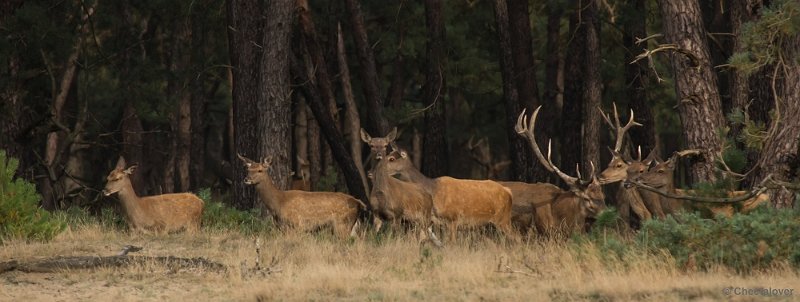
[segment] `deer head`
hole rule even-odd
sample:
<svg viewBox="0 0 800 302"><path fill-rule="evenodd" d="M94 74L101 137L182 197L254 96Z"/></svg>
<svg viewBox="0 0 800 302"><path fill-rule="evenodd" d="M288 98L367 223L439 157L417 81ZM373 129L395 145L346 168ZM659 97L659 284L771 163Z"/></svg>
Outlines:
<svg viewBox="0 0 800 302"><path fill-rule="evenodd" d="M244 180L244 183L250 185L256 185L264 181L271 181L267 171L270 167L272 162L272 157L270 156L265 158L260 162L255 162L237 153L237 157L242 160L244 164L247 169L247 175Z"/></svg>
<svg viewBox="0 0 800 302"><path fill-rule="evenodd" d="M489 145L486 137L481 138L476 142L474 142L474 136L469 139L466 145L466 147L469 152L470 157L486 169L488 179L497 179L500 173L508 167L512 163L509 161L493 162Z"/></svg>
<svg viewBox="0 0 800 302"><path fill-rule="evenodd" d="M110 172L106 178L106 186L103 190L103 195L108 196L112 194L117 193L125 187L130 185L130 175L135 171L137 166L135 165L126 168L125 157L124 159L121 155L117 161L117 166Z"/></svg>
<svg viewBox="0 0 800 302"><path fill-rule="evenodd" d="M656 188L672 187L674 182L673 178L675 167L675 163L677 156L672 155L668 160L664 161L659 158L655 158L655 165L648 171L637 176L634 180L643 184Z"/></svg>
<svg viewBox="0 0 800 302"><path fill-rule="evenodd" d="M297 161L299 169L298 174L297 176L301 179L305 181L306 181L310 179L310 163L306 160L299 156L297 156Z"/></svg>
<svg viewBox="0 0 800 302"><path fill-rule="evenodd" d="M627 170L635 161L623 155L622 150L625 133L633 126L640 126L642 125L636 122L635 123L633 110L630 111L630 116L628 122L623 126L621 123L615 102L613 103L614 121L612 122L610 115L602 111L602 109L598 108L601 112L601 115L611 129L614 130L616 138L615 145L611 151L613 156L607 167L600 175L600 180L602 184L617 182L625 180L627 177ZM641 161L641 150L639 150L639 161Z"/></svg>
<svg viewBox="0 0 800 302"><path fill-rule="evenodd" d="M370 146L371 152L376 155L376 159L381 159L386 155L388 146L391 145L393 146L393 143L397 137L397 129L398 128L394 127L391 132L384 137L377 137L373 138L361 127L360 133L361 139Z"/></svg>
<svg viewBox="0 0 800 302"><path fill-rule="evenodd" d="M583 209L593 213L597 213L605 208L605 197L600 184L595 174L595 169L594 164L590 162L591 170L591 178L587 180L583 180L580 172L579 166L575 166L578 177L572 177L563 172L552 162L551 155L552 150L550 140L548 143L548 152L546 157L542 154L535 137L535 124L541 105L534 112L531 117L530 123L527 123L524 109L519 117L515 129L517 133L527 138L535 154L543 166L548 170L559 176L569 187L571 192L581 199L581 205Z"/></svg>

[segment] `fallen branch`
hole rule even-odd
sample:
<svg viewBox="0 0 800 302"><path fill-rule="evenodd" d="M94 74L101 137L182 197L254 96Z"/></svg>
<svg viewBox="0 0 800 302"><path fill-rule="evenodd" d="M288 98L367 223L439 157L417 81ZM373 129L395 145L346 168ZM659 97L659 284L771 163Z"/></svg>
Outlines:
<svg viewBox="0 0 800 302"><path fill-rule="evenodd" d="M678 199L698 202L715 203L736 203L748 200L765 192L769 188L763 185L771 179L771 175L763 180L762 184L756 187L744 195L733 197L722 198L718 197L693 196L687 195L675 195L641 183L639 182L629 182L639 188L655 193L668 198Z"/></svg>
<svg viewBox="0 0 800 302"><path fill-rule="evenodd" d="M222 264L210 261L201 257L195 258L183 258L171 256L161 257L116 255L117 256L82 256L58 257L47 259L28 262L20 262L15 260L7 262L0 263L0 274L12 271L20 271L28 273L50 273L59 272L67 270L90 269L108 267L120 267L134 265L140 265L152 263L163 265L172 270L199 268L217 272L222 272L226 271L226 267Z"/></svg>

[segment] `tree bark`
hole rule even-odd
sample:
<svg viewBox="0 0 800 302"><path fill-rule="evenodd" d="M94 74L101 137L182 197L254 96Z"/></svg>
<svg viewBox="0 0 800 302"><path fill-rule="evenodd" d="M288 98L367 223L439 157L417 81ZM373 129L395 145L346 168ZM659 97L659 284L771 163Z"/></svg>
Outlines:
<svg viewBox="0 0 800 302"><path fill-rule="evenodd" d="M386 135L389 129L388 124L382 112L383 108L378 80L379 79L372 50L370 46L364 20L358 0L345 0L346 6L350 19L357 55L359 60L361 79L364 91L365 101L367 109L366 123L366 129L369 133L377 135Z"/></svg>
<svg viewBox="0 0 800 302"><path fill-rule="evenodd" d="M423 173L432 178L446 175L448 171L448 165L446 135L446 129L445 96L447 92L446 71L446 58L444 50L446 41L443 21L442 0L425 0L425 9L427 33L427 58L426 83L424 88L423 97L426 105L425 118L425 125L426 129L423 139Z"/></svg>
<svg viewBox="0 0 800 302"><path fill-rule="evenodd" d="M597 0L590 0L584 12L584 19L586 23L586 60L584 61L586 82L584 97L584 108L587 108L583 112L583 137L582 152L583 158L582 165L585 175L590 175L590 166L600 167L600 143L599 139L600 135L600 111L596 109L601 107L602 89L602 85L600 71L601 60L600 59L601 52L599 36L600 27L597 15Z"/></svg>
<svg viewBox="0 0 800 302"><path fill-rule="evenodd" d="M346 108L345 115L345 132L348 136L351 154L354 159L354 163L361 177L365 192L369 190L368 182L363 164L362 145L360 138L360 119L352 89L351 80L347 59L343 35L340 23L337 28L337 61L339 66L341 86Z"/></svg>
<svg viewBox="0 0 800 302"><path fill-rule="evenodd" d="M502 83L504 104L506 112L506 133L509 143L509 157L512 162L512 166L513 179L517 181L526 182L537 181L532 178L533 173L532 169L535 164L532 160L532 151L523 137L517 134L514 128L517 118L521 111L521 105L515 80L516 78L515 73L513 53L511 45L511 37L509 31L508 8L505 0L493 0L495 17L500 53L500 64Z"/></svg>
<svg viewBox="0 0 800 302"><path fill-rule="evenodd" d="M190 122L191 135L190 168L191 183L189 187L193 189L198 189L206 186L204 181L206 160L206 145L205 138L207 134L206 109L205 77L201 76L203 71L202 69L206 64L205 60L207 52L205 47L206 41L203 13L203 9L198 6L193 6L193 11L191 17L191 22L192 30L191 41L192 49L190 62L192 62L194 73L198 76L193 76L191 81Z"/></svg>
<svg viewBox="0 0 800 302"><path fill-rule="evenodd" d="M712 182L716 180L714 169L714 159L710 156L720 151L722 146L718 133L724 125L724 122L716 76L711 65L705 30L697 1L691 0L659 0L666 43L674 44L682 53L674 52L670 54L670 59L676 84L676 93L678 101L678 107L686 141L686 148L708 150L703 155L703 159L695 162L691 167L690 174L693 183L706 182Z"/></svg>
<svg viewBox="0 0 800 302"><path fill-rule="evenodd" d="M582 17L584 1L573 1L570 8L574 10L570 15L569 25L570 41L567 47L565 61L565 78L569 79L564 84L563 107L561 117L561 127L564 131L561 138L561 159L560 166L566 169L582 162L582 150L583 126L582 119L584 115L583 111L590 109L582 107L585 96L586 77L584 71L587 44L586 39L586 26Z"/></svg>
<svg viewBox="0 0 800 302"><path fill-rule="evenodd" d="M349 193L369 206L369 200L365 190L360 176L353 159L347 151L343 135L335 125L327 106L324 104L312 83L307 77L306 68L300 65L299 59L292 58L291 62L292 73L295 77L297 83L303 83L300 87L301 94L303 93L325 139L331 148L334 157L343 173Z"/></svg>
<svg viewBox="0 0 800 302"><path fill-rule="evenodd" d="M644 62L639 61L633 64L625 64L625 89L628 100L629 107L634 111L636 121L643 125L640 127L634 127L629 130L631 141L630 148L635 149L639 146L646 152L654 149L658 145L655 130L654 116L647 95L646 87L647 81L647 67ZM641 12L647 11L646 5L646 1L631 1L631 7L626 10L627 16L623 22L623 43L628 49L625 56L625 63L631 63L639 53L641 53L642 46L635 44L637 38L643 38L647 36L646 29L646 17L642 16Z"/></svg>
<svg viewBox="0 0 800 302"><path fill-rule="evenodd" d="M258 2L250 1L237 1L229 0L226 2L227 10L228 40L233 79L232 92L233 125L235 154L231 154L234 171L233 178L233 205L240 209L249 209L253 207L258 199L253 188L242 182L247 173L244 165L236 160L236 153L257 160L261 157L258 140L260 136L258 127L260 114L258 103L263 103L259 90L260 61L262 56L261 47L263 40L262 32L261 6Z"/></svg>
<svg viewBox="0 0 800 302"><path fill-rule="evenodd" d="M258 116L258 140L260 153L265 157L272 156L272 161L270 175L276 187L284 190L289 189L292 161L290 157L291 145L291 133L290 129L291 113L290 69L289 65L290 45L290 38L296 3L292 0L272 0L263 8L266 13L261 43L264 52L260 61L260 71L259 91L261 102L257 103ZM323 70L325 65L318 65L316 70Z"/></svg>

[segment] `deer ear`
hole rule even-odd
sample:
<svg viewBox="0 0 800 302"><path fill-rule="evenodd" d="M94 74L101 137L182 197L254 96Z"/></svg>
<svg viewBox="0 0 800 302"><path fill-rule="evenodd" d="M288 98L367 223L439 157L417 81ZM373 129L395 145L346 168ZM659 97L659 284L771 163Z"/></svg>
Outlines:
<svg viewBox="0 0 800 302"><path fill-rule="evenodd" d="M408 156L406 152L405 151L401 151L400 154L401 157L403 158L407 158Z"/></svg>
<svg viewBox="0 0 800 302"><path fill-rule="evenodd" d="M126 166L127 165L125 160L123 156L120 156L116 164L116 169L124 169Z"/></svg>
<svg viewBox="0 0 800 302"><path fill-rule="evenodd" d="M273 157L272 156L268 156L266 157L262 160L262 163L267 166L270 166L272 162Z"/></svg>
<svg viewBox="0 0 800 302"><path fill-rule="evenodd" d="M397 127L394 127L386 137L389 142L393 142L397 137L397 133L398 131Z"/></svg>
<svg viewBox="0 0 800 302"><path fill-rule="evenodd" d="M362 128L360 130L360 136L362 141L366 143L369 143L372 138L370 136L365 130L366 129Z"/></svg>
<svg viewBox="0 0 800 302"><path fill-rule="evenodd" d="M135 171L138 166L139 165L134 164L123 171L124 173L128 175L132 175L134 171Z"/></svg>
<svg viewBox="0 0 800 302"><path fill-rule="evenodd" d="M655 159L658 156L656 148L653 148L648 155L643 161L644 164L649 166Z"/></svg>

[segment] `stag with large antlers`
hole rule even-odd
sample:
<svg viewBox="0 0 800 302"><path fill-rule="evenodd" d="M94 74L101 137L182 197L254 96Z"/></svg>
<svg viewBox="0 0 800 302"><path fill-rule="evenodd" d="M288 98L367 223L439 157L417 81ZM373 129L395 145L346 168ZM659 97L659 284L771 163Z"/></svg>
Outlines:
<svg viewBox="0 0 800 302"><path fill-rule="evenodd" d="M636 122L633 110L631 110L628 122L623 126L620 121L619 114L615 103L612 103L614 116L613 123L610 116L599 108L601 115L608 125L615 133L615 145L611 151L612 159L605 170L600 173L601 184L620 183L616 197L620 216L625 221L630 221L630 213L631 209L642 220L648 220L654 215L660 218L664 216L658 197L654 196L649 192L641 192L633 187L624 185L624 181L631 180L647 171L652 160L655 150L651 151L647 158L642 159L641 147L639 147L637 160L623 153L623 143L626 132L633 126L642 126Z"/></svg>
<svg viewBox="0 0 800 302"><path fill-rule="evenodd" d="M245 184L254 185L262 201L266 207L280 225L305 231L313 230L326 225L331 225L336 235L342 238L355 236L358 223L357 219L359 210L365 209L365 205L359 200L347 194L336 192L311 192L296 190L283 191L276 187L268 173L272 160L270 156L259 162L255 162L241 155L236 154L247 168L247 175L244 180Z"/></svg>
<svg viewBox="0 0 800 302"><path fill-rule="evenodd" d="M395 160L386 162L386 167L389 174L417 185L433 197L433 216L447 225L451 241L455 240L459 226L480 226L488 224L493 225L508 237L515 241L519 239L511 224L512 195L510 190L493 181L457 179L445 176L434 179L429 178L416 169L405 151L401 151L400 156Z"/></svg>
<svg viewBox="0 0 800 302"><path fill-rule="evenodd" d="M563 172L552 162L551 155L552 148L549 141L547 157L542 154L535 137L535 124L541 105L533 113L528 124L524 109L519 117L515 129L519 135L526 137L539 161L547 170L556 174L570 187L568 191L561 191L552 203L552 210L555 223L572 231L580 231L584 229L587 218L594 217L605 208L605 196L595 173L594 163L591 163L591 180L583 180L577 166L576 169L578 177L572 177Z"/></svg>

